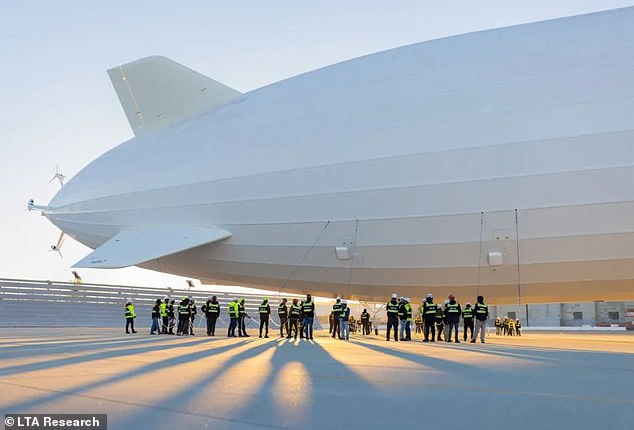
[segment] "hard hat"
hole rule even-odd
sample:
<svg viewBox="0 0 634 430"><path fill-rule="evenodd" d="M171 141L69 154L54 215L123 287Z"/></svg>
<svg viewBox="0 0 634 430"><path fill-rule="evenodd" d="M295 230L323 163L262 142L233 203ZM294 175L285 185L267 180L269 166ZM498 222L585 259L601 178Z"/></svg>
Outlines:
<svg viewBox="0 0 634 430"><path fill-rule="evenodd" d="M234 301L237 302L238 302L238 298L234 298Z"/></svg>
<svg viewBox="0 0 634 430"><path fill-rule="evenodd" d="M341 300L340 296L338 296L337 295L336 300Z"/></svg>
<svg viewBox="0 0 634 430"><path fill-rule="evenodd" d="M347 300L343 299L345 300L342 300L342 304L347 304Z"/></svg>
<svg viewBox="0 0 634 430"><path fill-rule="evenodd" d="M455 296L451 294L448 296L449 300L454 300L455 298Z"/></svg>
<svg viewBox="0 0 634 430"><path fill-rule="evenodd" d="M164 300L169 300L169 297L164 297Z"/></svg>
<svg viewBox="0 0 634 430"><path fill-rule="evenodd" d="M429 292L426 296L426 298L433 298L433 295L430 293Z"/></svg>
<svg viewBox="0 0 634 430"><path fill-rule="evenodd" d="M466 306L471 306L471 304L472 303L468 302L467 301Z"/></svg>
<svg viewBox="0 0 634 430"><path fill-rule="evenodd" d="M398 297L397 293L393 293L391 296L391 298L395 299L399 298Z"/></svg>
<svg viewBox="0 0 634 430"><path fill-rule="evenodd" d="M448 304L449 302L449 300L445 300L444 303L444 304Z"/></svg>
<svg viewBox="0 0 634 430"><path fill-rule="evenodd" d="M264 297L263 300L267 301L270 299L268 297Z"/></svg>
<svg viewBox="0 0 634 430"><path fill-rule="evenodd" d="M295 297L293 300L293 303L297 303L298 301L297 297L296 299Z"/></svg>
<svg viewBox="0 0 634 430"><path fill-rule="evenodd" d="M207 300L210 301L213 299L210 297L208 297Z"/></svg>

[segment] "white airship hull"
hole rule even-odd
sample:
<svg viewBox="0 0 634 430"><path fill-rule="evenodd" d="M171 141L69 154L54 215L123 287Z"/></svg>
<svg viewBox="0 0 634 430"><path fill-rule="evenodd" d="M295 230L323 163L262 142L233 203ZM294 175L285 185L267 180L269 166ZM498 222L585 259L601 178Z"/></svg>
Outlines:
<svg viewBox="0 0 634 430"><path fill-rule="evenodd" d="M413 45L341 63L248 93L203 115L161 131L144 134L103 155L72 179L51 202L48 218L79 241L95 249L126 228L142 225L191 225L218 228L232 233L228 239L147 261L142 266L212 281L379 300L393 291L416 298L428 292L473 297L478 291L497 303L634 298L634 31L634 7L613 11L465 35Z"/></svg>

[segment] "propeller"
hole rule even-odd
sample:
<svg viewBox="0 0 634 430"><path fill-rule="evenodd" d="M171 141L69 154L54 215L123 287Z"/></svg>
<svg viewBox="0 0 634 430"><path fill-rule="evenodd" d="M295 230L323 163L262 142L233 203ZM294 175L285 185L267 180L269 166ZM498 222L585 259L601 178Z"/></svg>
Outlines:
<svg viewBox="0 0 634 430"><path fill-rule="evenodd" d="M59 171L59 167L56 163L56 172L49 182L50 183L54 181L56 179L58 179L60 183L60 186L63 187L64 185L64 181L66 177L60 172Z"/></svg>
<svg viewBox="0 0 634 430"><path fill-rule="evenodd" d="M50 246L50 248L49 252L57 252L63 260L63 256L61 252L61 247L64 241L65 237L65 233L62 231L60 235L56 244Z"/></svg>

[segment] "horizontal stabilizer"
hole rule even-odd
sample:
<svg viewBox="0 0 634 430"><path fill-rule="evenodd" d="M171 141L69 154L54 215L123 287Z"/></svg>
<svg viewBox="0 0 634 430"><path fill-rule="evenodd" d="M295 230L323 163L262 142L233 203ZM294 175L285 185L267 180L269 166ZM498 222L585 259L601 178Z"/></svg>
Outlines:
<svg viewBox="0 0 634 430"><path fill-rule="evenodd" d="M151 56L108 70L110 78L133 131L136 136L153 130L168 127L189 117L194 116L226 103L239 96L241 93L212 79L167 58L159 56Z"/></svg>
<svg viewBox="0 0 634 430"><path fill-rule="evenodd" d="M135 227L121 232L113 237L86 257L73 266L77 268L119 268L132 266L189 249L228 238L232 233L222 229L210 227L178 226L145 226L143 227Z"/></svg>

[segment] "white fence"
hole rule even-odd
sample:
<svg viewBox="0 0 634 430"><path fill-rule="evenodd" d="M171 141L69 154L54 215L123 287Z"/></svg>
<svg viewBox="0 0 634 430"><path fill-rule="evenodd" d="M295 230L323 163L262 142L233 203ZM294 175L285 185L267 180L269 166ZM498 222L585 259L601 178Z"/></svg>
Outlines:
<svg viewBox="0 0 634 430"><path fill-rule="evenodd" d="M176 307L182 296L192 296L196 301L198 309L198 319L194 325L199 326L201 316L200 307L210 296L216 295L221 305L221 316L224 321L220 321L218 325L223 326L227 319L227 305L236 296L245 298L247 314L258 320L258 307L262 300L262 295L219 292L195 289L189 290L94 284L77 284L65 282L9 279L0 279L0 326L9 327L37 327L60 326L95 327L118 327L124 325L124 304L129 299L133 300L137 317L135 324L138 328L149 327L151 322L151 309L157 298L169 297L175 299ZM275 319L278 301L276 296L271 296L270 301L273 316ZM255 326L251 321L250 326Z"/></svg>

